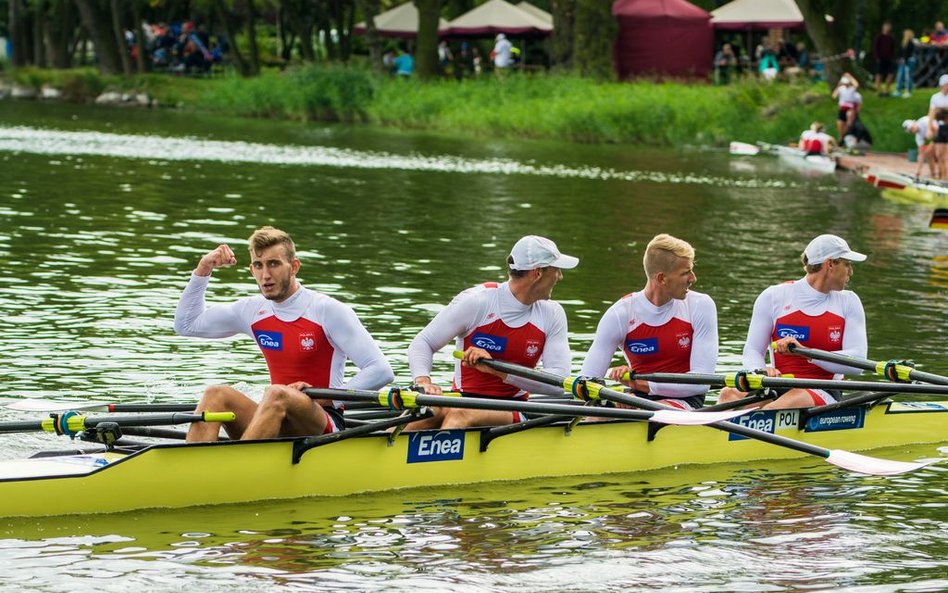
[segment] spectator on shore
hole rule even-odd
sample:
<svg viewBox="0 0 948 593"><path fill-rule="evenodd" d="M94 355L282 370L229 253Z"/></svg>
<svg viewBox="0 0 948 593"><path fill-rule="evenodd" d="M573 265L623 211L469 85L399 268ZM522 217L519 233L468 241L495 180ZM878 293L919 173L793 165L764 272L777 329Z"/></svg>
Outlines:
<svg viewBox="0 0 948 593"><path fill-rule="evenodd" d="M934 45L943 45L948 43L948 31L946 31L944 23L938 20L935 24L935 30L931 33L929 42Z"/></svg>
<svg viewBox="0 0 948 593"><path fill-rule="evenodd" d="M861 107L862 99L861 95L858 91L858 82L855 77L848 73L844 73L840 78L837 86L832 93L832 97L838 100L837 129L840 144L843 143L844 132L850 128L854 122Z"/></svg>
<svg viewBox="0 0 948 593"><path fill-rule="evenodd" d="M891 22L885 21L882 25L880 33L875 36L873 43L873 55L876 61L875 87L880 97L889 96L894 76L897 45L895 38L891 34Z"/></svg>
<svg viewBox="0 0 948 593"><path fill-rule="evenodd" d="M474 72L473 55L469 41L463 41L460 46L457 58L454 62L454 76L457 81L461 81L464 77L471 76Z"/></svg>
<svg viewBox="0 0 948 593"><path fill-rule="evenodd" d="M494 49L492 53L495 69L501 71L512 66L512 44L502 32L496 36Z"/></svg>
<svg viewBox="0 0 948 593"><path fill-rule="evenodd" d="M393 62L396 75L406 78L412 76L414 69L414 60L412 55L403 49L399 47L398 55Z"/></svg>
<svg viewBox="0 0 948 593"><path fill-rule="evenodd" d="M863 124L857 112L854 119L843 135L843 146L853 153L864 153L871 149L873 140L868 128Z"/></svg>
<svg viewBox="0 0 948 593"><path fill-rule="evenodd" d="M738 64L737 58L730 43L724 43L721 48L716 54L714 58L714 79L717 84L726 84L730 83Z"/></svg>
<svg viewBox="0 0 948 593"><path fill-rule="evenodd" d="M775 80L780 70L776 54L770 47L764 47L760 56L758 69L760 74L763 79L769 82Z"/></svg>
<svg viewBox="0 0 948 593"><path fill-rule="evenodd" d="M453 66L454 58L453 54L446 40L440 41L437 49L438 55L439 65L442 73L448 73Z"/></svg>
<svg viewBox="0 0 948 593"><path fill-rule="evenodd" d="M924 163L928 162L930 176L936 177L936 168L933 159L932 152L931 137L929 133L929 119L927 115L916 120L908 119L903 121L902 127L905 132L913 134L916 145L917 155L916 160L917 162L916 177L920 176Z"/></svg>
<svg viewBox="0 0 948 593"><path fill-rule="evenodd" d="M948 159L948 128L943 121L948 113L948 74L942 74L939 79L939 91L931 96L928 115L929 133L933 139L933 148L932 148L936 171L935 178L940 179L946 178L946 159Z"/></svg>
<svg viewBox="0 0 948 593"><path fill-rule="evenodd" d="M898 58L897 63L898 68L895 91L893 92L893 96L900 96L904 98L909 98L914 85L913 78L914 69L917 62L915 52L916 40L912 29L906 28L903 32L903 37L897 53Z"/></svg>

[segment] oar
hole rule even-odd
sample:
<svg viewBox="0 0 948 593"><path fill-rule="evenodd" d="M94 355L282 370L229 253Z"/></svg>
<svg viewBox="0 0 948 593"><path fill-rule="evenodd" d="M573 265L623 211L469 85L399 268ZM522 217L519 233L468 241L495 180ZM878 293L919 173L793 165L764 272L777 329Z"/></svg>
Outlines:
<svg viewBox="0 0 948 593"><path fill-rule="evenodd" d="M938 208L934 211L929 227L942 230L948 230L948 208Z"/></svg>
<svg viewBox="0 0 948 593"><path fill-rule="evenodd" d="M39 421L22 421L0 422L0 433L10 433L42 430L59 434L74 435L81 431L95 427L99 424L106 423L113 423L119 426L152 426L169 425L199 422L231 422L237 417L233 412L204 412L200 414L179 413L132 416L114 416L90 417L74 413L67 412Z"/></svg>
<svg viewBox="0 0 948 593"><path fill-rule="evenodd" d="M791 344L789 348L792 353L805 357L871 371L892 381L920 381L937 385L948 385L948 377L940 375L916 370L912 367L897 361L889 361L883 362L857 358L817 349L805 348Z"/></svg>
<svg viewBox="0 0 948 593"><path fill-rule="evenodd" d="M763 387L813 389L831 389L845 391L873 391L889 393L948 395L948 386L919 384L915 383L895 383L864 381L806 379L775 377L769 377L743 371L727 375L679 373L657 373L626 375L625 380L632 378L663 383L671 383L735 387L743 391L757 390Z"/></svg>
<svg viewBox="0 0 948 593"><path fill-rule="evenodd" d="M456 393L452 395L426 395L407 389L393 388L375 391L308 388L303 391L312 397L327 398L342 401L374 401L397 410L426 406L431 407L444 407L557 415L575 417L593 416L637 420L648 420L664 424L683 425L704 425L743 415L745 411L735 410L720 412L701 413L664 408L650 411L609 408L585 405L583 401L575 400L571 403L541 403L516 400L469 397L462 397Z"/></svg>
<svg viewBox="0 0 948 593"><path fill-rule="evenodd" d="M1 406L12 410L34 412L98 411L103 411L112 413L127 412L182 412L193 411L198 403L146 403L128 404L93 401L84 402L78 401L35 399L23 399L4 404Z"/></svg>
<svg viewBox="0 0 948 593"><path fill-rule="evenodd" d="M836 466L855 472L873 475L896 475L920 469L936 460L922 462L903 462L872 457L837 449L831 450L808 443L769 433L731 422L719 421L708 425L714 428L819 457ZM605 399L620 403L624 403L647 410L669 410L668 406L646 399L618 392L587 381L580 377L565 377L493 359L482 359L478 361L496 370L551 385L562 386L568 390L591 399ZM463 354L455 351L455 357L460 358Z"/></svg>

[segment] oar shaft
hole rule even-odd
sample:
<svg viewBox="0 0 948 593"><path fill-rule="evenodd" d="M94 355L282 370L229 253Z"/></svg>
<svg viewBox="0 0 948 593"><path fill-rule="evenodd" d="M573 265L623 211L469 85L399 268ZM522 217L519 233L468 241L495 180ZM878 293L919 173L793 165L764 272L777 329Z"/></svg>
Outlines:
<svg viewBox="0 0 948 593"><path fill-rule="evenodd" d="M862 381L843 381L759 376L747 374L747 377L760 381L760 387L815 389L834 389L848 391L873 391L895 393L944 395L948 394L948 386L936 385L926 385L906 383L893 383ZM647 374L636 374L634 378L649 381L656 382L720 386L732 385L736 382L728 376L720 375L704 375L685 373L651 373Z"/></svg>
<svg viewBox="0 0 948 593"><path fill-rule="evenodd" d="M447 407L483 410L504 411L544 414L554 414L574 416L590 416L637 420L648 420L654 414L646 411L586 406L578 400L573 403L539 403L517 400L418 394L409 393L416 406ZM380 397L384 397L382 393L347 390L318 389L311 388L304 391L311 396L336 399L342 401L367 401L371 398L378 402Z"/></svg>
<svg viewBox="0 0 948 593"><path fill-rule="evenodd" d="M765 432L728 421L721 421L706 425L724 431L786 447L804 453L824 458L829 458L830 450L807 443ZM479 361L497 370L552 385L564 385L570 378L559 377L550 373L527 368L502 361L490 359L483 359ZM655 411L673 409L670 407L647 399L618 392L604 387L599 389L599 397L619 403L625 403L636 407Z"/></svg>
<svg viewBox="0 0 948 593"><path fill-rule="evenodd" d="M806 348L790 345L791 352L809 358L871 371L878 375L886 377L884 370L887 363L865 359L857 358L817 349ZM901 379L919 381L939 385L948 386L948 377L940 375L917 370L907 365L897 364L895 370Z"/></svg>
<svg viewBox="0 0 948 593"><path fill-rule="evenodd" d="M102 423L113 423L119 426L154 426L180 424L205 421L210 422L227 422L235 420L235 414L231 412L206 412L199 414L185 413L158 414L134 416L114 416L92 417L77 415L70 416L65 419L65 426L61 426L66 433L75 433L88 429L93 428ZM57 432L56 419L51 418L38 421L21 421L0 423L0 432L4 433L34 431L42 430L49 432Z"/></svg>

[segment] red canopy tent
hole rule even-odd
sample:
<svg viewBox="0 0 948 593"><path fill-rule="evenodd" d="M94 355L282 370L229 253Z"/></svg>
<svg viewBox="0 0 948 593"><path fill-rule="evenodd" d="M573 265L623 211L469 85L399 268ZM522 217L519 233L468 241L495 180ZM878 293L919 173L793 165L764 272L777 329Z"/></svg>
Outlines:
<svg viewBox="0 0 948 593"><path fill-rule="evenodd" d="M616 0L612 6L612 13L619 22L619 34L613 50L614 66L620 79L626 79L637 76L663 76L706 77L711 73L713 54L713 33L710 14L684 0Z"/></svg>

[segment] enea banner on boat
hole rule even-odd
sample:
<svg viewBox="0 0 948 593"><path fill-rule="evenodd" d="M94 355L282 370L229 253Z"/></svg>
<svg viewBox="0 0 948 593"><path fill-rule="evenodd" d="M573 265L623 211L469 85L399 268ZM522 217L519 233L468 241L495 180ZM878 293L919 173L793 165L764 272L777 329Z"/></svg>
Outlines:
<svg viewBox="0 0 948 593"><path fill-rule="evenodd" d="M465 430L447 430L435 432L426 431L411 433L408 444L407 463L412 463L457 460L463 459L465 435Z"/></svg>

